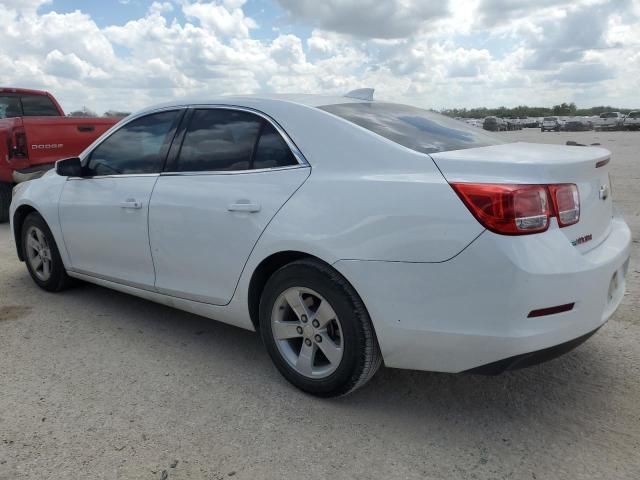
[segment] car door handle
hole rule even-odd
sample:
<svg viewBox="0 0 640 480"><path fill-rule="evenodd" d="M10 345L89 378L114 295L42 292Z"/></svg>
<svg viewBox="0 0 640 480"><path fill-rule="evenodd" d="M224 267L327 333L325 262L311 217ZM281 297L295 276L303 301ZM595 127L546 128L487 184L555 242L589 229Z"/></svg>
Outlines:
<svg viewBox="0 0 640 480"><path fill-rule="evenodd" d="M246 201L239 201L228 206L228 211L233 212L245 212L254 213L259 212L261 208L259 204L253 203Z"/></svg>
<svg viewBox="0 0 640 480"><path fill-rule="evenodd" d="M120 203L121 208L136 209L141 209L142 207L142 202L140 202L134 199L129 199L125 200Z"/></svg>

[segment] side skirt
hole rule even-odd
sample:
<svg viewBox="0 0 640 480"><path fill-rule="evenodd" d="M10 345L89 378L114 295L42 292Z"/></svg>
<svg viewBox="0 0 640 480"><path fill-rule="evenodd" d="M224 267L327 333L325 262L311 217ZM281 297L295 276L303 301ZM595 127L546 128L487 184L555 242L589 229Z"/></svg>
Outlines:
<svg viewBox="0 0 640 480"><path fill-rule="evenodd" d="M127 285L81 273L68 270L67 274L71 277L104 287L135 296L154 302L228 324L249 330L256 331L247 313L247 318L242 321L238 321L237 317L231 315L228 308L171 296Z"/></svg>

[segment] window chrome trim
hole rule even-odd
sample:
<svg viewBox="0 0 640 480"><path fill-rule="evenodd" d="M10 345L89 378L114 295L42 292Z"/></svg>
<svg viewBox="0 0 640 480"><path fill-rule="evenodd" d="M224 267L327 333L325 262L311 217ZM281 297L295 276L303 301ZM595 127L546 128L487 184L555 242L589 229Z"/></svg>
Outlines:
<svg viewBox="0 0 640 480"><path fill-rule="evenodd" d="M219 175L251 174L256 173L264 173L274 171L301 169L306 169L311 167L307 165L297 164L299 165L292 165L277 167L270 167L258 169L228 170L216 170L196 171L174 172L170 171L161 173L160 176L178 176Z"/></svg>
<svg viewBox="0 0 640 480"><path fill-rule="evenodd" d="M96 149L118 131L133 121L146 116L165 111L177 111L189 109L189 105L181 105L177 106L167 106L130 115L124 118L113 126L99 137L78 156L85 167L84 163L91 155L95 149Z"/></svg>
<svg viewBox="0 0 640 480"><path fill-rule="evenodd" d="M141 177L156 177L160 176L160 173L142 173L138 174L121 174L101 175L81 177L68 177L67 180L84 180L95 179L114 178L118 178Z"/></svg>
<svg viewBox="0 0 640 480"><path fill-rule="evenodd" d="M195 110L214 109L241 111L259 116L260 117L272 125L285 141L299 165L306 166L311 166L300 150L287 133L278 123L277 121L265 113L255 109L247 107L229 104L193 104L188 107ZM253 171L264 170L266 169L256 169L254 170L246 169L244 170L236 170L233 172L248 172ZM275 168L265 170L275 170L283 167L275 167ZM177 173L183 173L181 172L174 172Z"/></svg>
<svg viewBox="0 0 640 480"><path fill-rule="evenodd" d="M131 115L119 122L101 136L91 146L91 150L85 150L80 157L83 164L100 145L118 131L133 121L146 116L165 111L193 109L216 109L242 111L256 115L270 123L282 137L292 153L298 164L289 166L257 169L229 170L230 171L218 170L175 172L171 171L163 171L156 173L134 174L123 174L103 175L87 177L69 177L68 180L74 180L154 176L183 176L225 174L258 173L268 171L275 171L309 167L311 166L295 143L277 121L263 112L249 107L229 104L186 104L182 105L166 106Z"/></svg>

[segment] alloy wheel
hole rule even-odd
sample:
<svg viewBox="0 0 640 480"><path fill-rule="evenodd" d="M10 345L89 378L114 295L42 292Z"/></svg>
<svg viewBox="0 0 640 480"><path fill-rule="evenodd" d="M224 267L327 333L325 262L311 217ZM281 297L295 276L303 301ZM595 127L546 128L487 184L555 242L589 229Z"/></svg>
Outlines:
<svg viewBox="0 0 640 480"><path fill-rule="evenodd" d="M27 259L32 270L38 279L44 282L48 281L51 276L52 268L52 259L51 250L44 233L37 226L30 226L27 232L27 237L26 247Z"/></svg>
<svg viewBox="0 0 640 480"><path fill-rule="evenodd" d="M279 352L291 367L297 372L305 377L318 379L327 377L336 371L343 357L344 345L342 328L339 320L334 310L327 300L314 290L303 287L292 287L281 293L275 301L271 317L271 331Z"/></svg>

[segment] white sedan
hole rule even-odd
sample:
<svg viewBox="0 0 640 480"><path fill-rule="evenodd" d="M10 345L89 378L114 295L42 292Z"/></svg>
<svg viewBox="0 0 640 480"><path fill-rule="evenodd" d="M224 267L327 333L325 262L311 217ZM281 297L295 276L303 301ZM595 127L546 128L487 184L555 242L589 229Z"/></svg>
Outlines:
<svg viewBox="0 0 640 480"><path fill-rule="evenodd" d="M609 152L600 148L508 143L485 132L431 112L409 106L372 101L367 91L345 96L228 97L199 102L176 102L143 110L121 121L76 158L59 161L52 172L15 188L10 216L19 256L40 288L59 292L77 278L258 332L277 368L295 386L322 397L346 394L367 382L383 362L389 367L448 372L495 372L528 365L569 350L601 327L617 308L623 296L630 249L630 229L613 210L609 177Z"/></svg>

